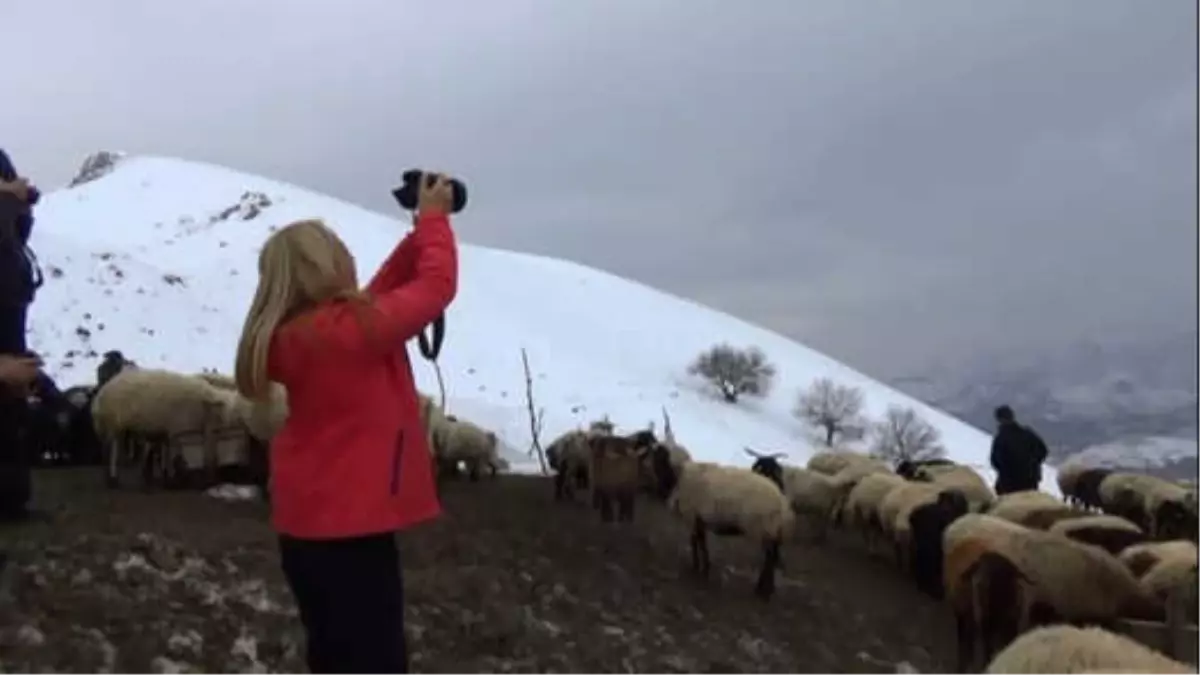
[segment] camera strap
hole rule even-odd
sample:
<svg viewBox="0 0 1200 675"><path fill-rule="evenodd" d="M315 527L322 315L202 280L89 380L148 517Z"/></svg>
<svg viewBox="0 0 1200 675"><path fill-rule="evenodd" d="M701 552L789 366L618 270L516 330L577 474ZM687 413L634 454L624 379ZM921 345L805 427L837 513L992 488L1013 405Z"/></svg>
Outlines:
<svg viewBox="0 0 1200 675"><path fill-rule="evenodd" d="M445 314L443 313L438 315L434 320L430 326L432 330L432 338L427 338L424 329L418 333L418 343L419 349L423 357L430 361L434 361L438 358L443 344L445 332Z"/></svg>

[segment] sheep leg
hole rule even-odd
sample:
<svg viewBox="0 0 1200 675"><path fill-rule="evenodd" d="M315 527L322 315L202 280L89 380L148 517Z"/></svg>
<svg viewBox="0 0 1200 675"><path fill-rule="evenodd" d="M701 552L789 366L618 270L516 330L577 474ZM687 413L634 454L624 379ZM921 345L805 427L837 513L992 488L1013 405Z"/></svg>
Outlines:
<svg viewBox="0 0 1200 675"><path fill-rule="evenodd" d="M621 495L618 502L619 511L618 520L621 522L632 522L634 515L634 502L635 500L633 492L628 492Z"/></svg>
<svg viewBox="0 0 1200 675"><path fill-rule="evenodd" d="M118 466L121 454L122 436L118 436L108 441L108 456L106 464L106 485L110 488L115 488L119 487L119 483Z"/></svg>
<svg viewBox="0 0 1200 675"><path fill-rule="evenodd" d="M691 545L693 571L706 580L709 576L711 565L707 543L707 532L704 522L696 517L690 541Z"/></svg>
<svg viewBox="0 0 1200 675"><path fill-rule="evenodd" d="M772 539L763 543L764 558L755 590L756 596L765 601L771 598L775 590L776 569L779 565L780 559L780 540Z"/></svg>
<svg viewBox="0 0 1200 675"><path fill-rule="evenodd" d="M478 482L480 478L480 472L479 463L476 461L470 461L468 468L468 475L470 482Z"/></svg>
<svg viewBox="0 0 1200 675"><path fill-rule="evenodd" d="M956 668L957 672L966 673L973 672L973 666L975 662L976 630L966 612L957 611L955 617L957 645L956 650L957 663Z"/></svg>
<svg viewBox="0 0 1200 675"><path fill-rule="evenodd" d="M566 476L564 472L560 470L554 474L554 497L556 501L561 501L565 495Z"/></svg>
<svg viewBox="0 0 1200 675"><path fill-rule="evenodd" d="M612 498L607 490L595 490L593 496L594 505L598 506L600 513L601 521L605 523L611 523L613 519Z"/></svg>

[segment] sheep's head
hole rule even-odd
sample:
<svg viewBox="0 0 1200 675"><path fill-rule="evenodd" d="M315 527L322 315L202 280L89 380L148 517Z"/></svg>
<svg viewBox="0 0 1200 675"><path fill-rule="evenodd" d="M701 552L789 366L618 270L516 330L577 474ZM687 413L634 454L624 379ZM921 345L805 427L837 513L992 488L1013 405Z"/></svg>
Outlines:
<svg viewBox="0 0 1200 675"><path fill-rule="evenodd" d="M1153 521L1158 531L1154 534L1160 538L1171 539L1188 539L1197 542L1200 525L1195 505L1185 498L1184 500L1166 500L1161 503L1155 512Z"/></svg>
<svg viewBox="0 0 1200 675"><path fill-rule="evenodd" d="M657 496L666 500L674 490L678 482L678 473L672 462L670 449L665 443L656 443L646 451L646 456L650 456L651 469L654 479Z"/></svg>
<svg viewBox="0 0 1200 675"><path fill-rule="evenodd" d="M787 455L784 453L762 453L748 447L744 449L747 454L756 459L751 467L751 471L769 479L782 489L783 485L783 467L779 459Z"/></svg>
<svg viewBox="0 0 1200 675"><path fill-rule="evenodd" d="M594 421L590 423L588 431L594 434L612 435L615 430L615 426L607 417L603 419Z"/></svg>

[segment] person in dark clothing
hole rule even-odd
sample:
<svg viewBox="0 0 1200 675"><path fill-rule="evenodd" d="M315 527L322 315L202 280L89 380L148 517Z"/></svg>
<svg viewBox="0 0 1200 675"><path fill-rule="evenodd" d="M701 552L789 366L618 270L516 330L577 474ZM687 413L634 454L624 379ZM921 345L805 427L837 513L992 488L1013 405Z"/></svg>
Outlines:
<svg viewBox="0 0 1200 675"><path fill-rule="evenodd" d="M1001 405L994 412L998 427L992 444L990 462L997 475L995 490L998 495L1019 491L1037 489L1042 479L1042 465L1047 459L1048 449L1041 437L1029 427L1018 424L1013 411L1008 405Z"/></svg>
<svg viewBox="0 0 1200 675"><path fill-rule="evenodd" d="M0 357L31 357L26 344L26 321L28 307L42 281L41 274L28 243L33 227L31 208L40 197L36 188L18 174L6 153L0 149ZM31 495L29 458L23 447L22 438L28 410L25 389L18 392L9 390L0 395L0 517L22 517Z"/></svg>

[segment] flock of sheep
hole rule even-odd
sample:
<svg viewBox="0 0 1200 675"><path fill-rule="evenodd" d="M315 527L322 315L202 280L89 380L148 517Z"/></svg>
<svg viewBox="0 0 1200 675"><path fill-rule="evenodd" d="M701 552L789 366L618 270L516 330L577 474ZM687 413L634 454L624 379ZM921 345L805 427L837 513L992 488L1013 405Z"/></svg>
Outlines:
<svg viewBox="0 0 1200 675"><path fill-rule="evenodd" d="M639 495L663 502L689 529L693 571L706 578L711 570L707 534L744 537L759 546L763 556L754 593L765 600L772 597L785 543L795 536L799 519L808 521L819 546L833 529L860 538L868 554L884 554L923 591L946 602L957 619L959 669L998 672L1196 671L1111 631L1121 619L1165 620L1168 602L1182 593L1189 598L1187 621L1196 622L1197 548L1197 498L1194 492L1164 480L1140 474L1070 465L1058 470L1063 500L1035 490L997 496L973 468L947 460L905 461L894 467L874 458L843 449L816 453L804 468L784 465L779 456L747 451L755 460L749 469L696 461L674 438L668 419L662 440L650 428L619 435L607 420L565 433L546 448L556 499L572 499L578 490L588 492L603 521L631 522ZM230 377L214 373L187 374L138 367L113 351L99 368L97 386L74 393L107 457L107 476L115 482L120 456L158 457L163 470L200 468L212 458L173 451L171 437L210 426L239 429L247 442L224 446L214 459L221 466L253 465L251 454L260 453L287 416L286 392L276 384L267 403L252 402L239 395ZM421 415L439 477L465 467L472 480L505 469L495 433L443 412L429 397L421 395Z"/></svg>
<svg viewBox="0 0 1200 675"><path fill-rule="evenodd" d="M190 485L184 478L206 469L239 482L251 482L267 488L267 445L288 414L286 389L273 383L267 402L253 402L238 393L233 378L216 372L186 373L140 367L116 351L107 353L97 370L97 385L72 387L58 396L60 406L39 400L39 408L55 409L56 441L36 441L39 451L97 446L95 454L104 460L109 485L117 485L121 460L140 459L146 481L161 480L167 484ZM507 463L499 456L497 435L470 422L443 413L432 400L421 394L421 416L440 476L465 466L472 479L507 468ZM207 427L216 438L212 445L215 456L205 457L202 434ZM179 441L190 435L191 442Z"/></svg>
<svg viewBox="0 0 1200 675"><path fill-rule="evenodd" d="M650 429L618 436L607 421L564 433L546 451L555 476L555 499L570 499L578 489L588 490L603 520L611 520L609 501L621 506L620 520L632 520L635 494L663 500L690 530L693 570L705 577L710 572L707 533L744 536L762 548L763 559L755 591L763 599L771 598L783 543L794 536L798 520L811 521L814 545L825 541L831 529L855 535L869 554L883 553L925 593L944 600L956 616L960 672L985 668L990 672L1196 672L1195 667L1178 662L1115 632L1120 620L1165 621L1168 604L1182 595L1187 608L1186 621L1196 623L1197 549L1197 494L1173 483L1146 475L1069 465L1058 471L1063 500L1036 490L997 495L973 468L947 460L905 461L894 467L872 457L841 449L814 454L805 468L783 465L779 456L747 450L755 459L750 469L697 462L670 435L660 442Z"/></svg>

